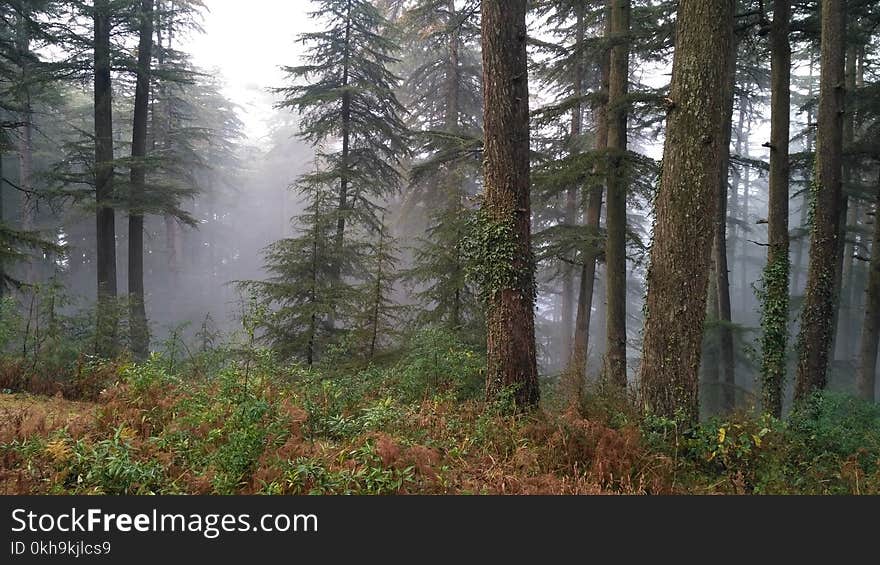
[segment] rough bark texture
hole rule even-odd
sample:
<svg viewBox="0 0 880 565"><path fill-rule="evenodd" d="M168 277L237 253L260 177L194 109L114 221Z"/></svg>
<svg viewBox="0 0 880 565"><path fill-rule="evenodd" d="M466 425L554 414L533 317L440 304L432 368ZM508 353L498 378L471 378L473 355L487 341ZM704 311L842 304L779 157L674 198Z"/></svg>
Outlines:
<svg viewBox="0 0 880 565"><path fill-rule="evenodd" d="M141 360L147 358L149 343L149 334L145 309L144 282L144 245L143 241L144 219L142 209L145 187L145 167L143 161L146 155L146 144L152 49L153 19L153 0L142 0L140 14L140 33L138 51L138 63L134 107L132 144L131 189L131 206L129 217L128 282L131 350L135 358Z"/></svg>
<svg viewBox="0 0 880 565"><path fill-rule="evenodd" d="M873 401L875 397L876 368L878 352L878 339L880 339L880 215L880 177L877 180L873 238L872 242L870 266L866 295L865 313L860 343L860 362L857 373L857 387L859 395L866 400Z"/></svg>
<svg viewBox="0 0 880 565"><path fill-rule="evenodd" d="M826 373L833 330L835 278L842 190L841 167L844 99L844 68L845 0L823 0L821 28L821 72L818 115L816 175L812 189L810 256L805 298L801 319L798 347L799 353L795 391L795 400L802 400L814 390L824 388L826 384Z"/></svg>
<svg viewBox="0 0 880 565"><path fill-rule="evenodd" d="M786 374L786 353L788 337L789 290L789 162L791 50L789 40L790 0L776 0L771 31L771 116L768 233L768 249L767 262L763 275L762 331L762 407L765 412L779 418L782 413L782 392Z"/></svg>
<svg viewBox="0 0 880 565"><path fill-rule="evenodd" d="M607 232L605 249L607 274L607 303L605 377L612 384L625 389L627 384L626 363L626 193L627 110L625 100L628 88L630 7L630 0L614 0L611 11L611 38L614 43L611 49L608 100L608 169L606 228Z"/></svg>
<svg viewBox="0 0 880 565"><path fill-rule="evenodd" d="M727 230L730 151L730 141L732 130L732 122L738 38L731 42L731 54L728 60L724 105L724 113L722 121L722 139L727 141L720 147L721 157L720 177L718 181L717 208L715 219L715 233L713 242L712 259L715 279L713 287L716 294L719 374L719 408L723 414L732 411L735 407L736 395L735 364L728 261L727 254Z"/></svg>
<svg viewBox="0 0 880 565"><path fill-rule="evenodd" d="M536 405L539 399L534 330L534 266L531 248L529 160L529 107L526 44L526 14L527 0L483 0L481 8L485 140L484 145L484 212L491 221L511 227L512 244L515 250L512 271L517 275L497 289L491 289L487 306L487 398L496 399L504 390L512 390L517 406L522 407Z"/></svg>
<svg viewBox="0 0 880 565"><path fill-rule="evenodd" d="M95 183L97 210L96 218L97 282L97 351L99 355L109 356L114 354L116 346L117 318L115 301L117 294L115 232L115 215L111 200L113 191L113 162L112 107L110 45L110 10L107 0L96 0L94 8L94 116L95 138Z"/></svg>
<svg viewBox="0 0 880 565"><path fill-rule="evenodd" d="M694 420L698 417L698 378L709 266L723 146L730 141L723 136L722 128L733 28L734 0L680 0L670 95L671 107L668 114L661 181L655 204L655 223L647 283L646 316L641 374L641 395L645 410L659 415Z"/></svg>

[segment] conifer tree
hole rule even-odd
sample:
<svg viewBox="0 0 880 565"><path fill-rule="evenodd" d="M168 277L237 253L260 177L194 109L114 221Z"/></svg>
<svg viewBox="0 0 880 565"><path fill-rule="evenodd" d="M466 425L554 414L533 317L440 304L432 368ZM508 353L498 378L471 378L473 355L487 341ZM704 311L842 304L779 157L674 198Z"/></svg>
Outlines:
<svg viewBox="0 0 880 565"><path fill-rule="evenodd" d="M414 252L414 266L406 274L408 280L418 286L417 296L424 308L419 318L421 322L440 323L474 337L483 333L475 327L481 322L481 314L474 290L466 279L462 244L470 212L467 199L475 193L480 162L475 156L481 142L481 74L478 45L478 6L471 0L457 7L455 0L421 0L405 12L400 21L411 56L405 63L410 66L403 87L409 114L409 125L417 143L403 210L408 219L415 216L429 225Z"/></svg>
<svg viewBox="0 0 880 565"><path fill-rule="evenodd" d="M284 97L279 106L296 110L301 116L301 137L313 144L338 138L340 149L322 154L329 166L319 174L323 181L337 183L335 255L340 257L345 246L346 227L352 225L376 229L379 224L379 200L398 190L401 178L398 166L402 157L408 153L405 125L400 116L404 109L393 92L399 80L389 67L397 61L393 55L398 47L388 37L392 26L371 3L364 0L320 0L315 11L310 14L313 19L326 22L325 30L302 34L299 40L307 46L305 64L284 68L292 85L277 89ZM337 269L337 282L341 282L341 264Z"/></svg>

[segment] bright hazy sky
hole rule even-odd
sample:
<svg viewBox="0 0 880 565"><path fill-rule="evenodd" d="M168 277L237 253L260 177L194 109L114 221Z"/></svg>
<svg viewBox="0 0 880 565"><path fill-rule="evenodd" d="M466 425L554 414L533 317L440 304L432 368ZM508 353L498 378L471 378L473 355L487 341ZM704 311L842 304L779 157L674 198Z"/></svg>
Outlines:
<svg viewBox="0 0 880 565"><path fill-rule="evenodd" d="M296 36L305 31L311 31L308 13L312 8L310 0L204 0L208 10L205 14L203 23L204 33L192 36L180 48L192 54L196 65L210 71L217 69L226 85L225 94L242 108L240 114L246 126L246 132L253 142L257 142L268 133L273 112L274 95L267 92L267 88L283 85L283 74L279 69L280 65L297 65L302 46L296 42Z"/></svg>

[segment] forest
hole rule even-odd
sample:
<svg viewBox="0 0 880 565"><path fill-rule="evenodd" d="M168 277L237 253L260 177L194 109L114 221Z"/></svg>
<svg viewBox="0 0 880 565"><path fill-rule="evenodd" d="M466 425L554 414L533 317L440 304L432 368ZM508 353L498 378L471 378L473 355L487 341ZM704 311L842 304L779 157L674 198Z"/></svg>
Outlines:
<svg viewBox="0 0 880 565"><path fill-rule="evenodd" d="M870 0L260 0L264 18L284 18L281 51L261 47L259 31L233 19L251 8L222 0L4 0L0 5L0 494L880 494L880 407L876 405L880 295L880 1ZM276 69L263 83L205 63L205 37L230 44L244 62ZM243 31L240 38L216 35L221 12Z"/></svg>

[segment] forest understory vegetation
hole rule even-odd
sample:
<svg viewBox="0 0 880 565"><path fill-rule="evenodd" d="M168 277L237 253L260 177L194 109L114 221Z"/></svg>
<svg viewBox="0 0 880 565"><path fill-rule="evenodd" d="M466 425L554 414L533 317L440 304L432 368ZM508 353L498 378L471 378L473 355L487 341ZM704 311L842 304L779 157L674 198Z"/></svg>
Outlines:
<svg viewBox="0 0 880 565"><path fill-rule="evenodd" d="M203 0L5 0L0 12L0 493L103 494L602 494L880 494L880 410L877 406L880 314L880 0L307 0L243 6ZM269 9L278 17L246 20ZM235 28L235 41L217 35Z"/></svg>
<svg viewBox="0 0 880 565"><path fill-rule="evenodd" d="M126 357L102 361L67 348L67 355L3 356L0 360L0 485L1 494L741 494L880 494L880 407L840 392L817 392L785 421L743 412L690 425L683 419L646 416L615 388L592 383L576 407L566 401L562 379L542 379L541 404L532 412L516 411L510 394L488 403L484 397L484 357L446 330L427 327L413 334L404 347L376 362L356 365L332 358L312 367L281 363L269 349L244 345L238 339L190 350L174 336L141 364Z"/></svg>

